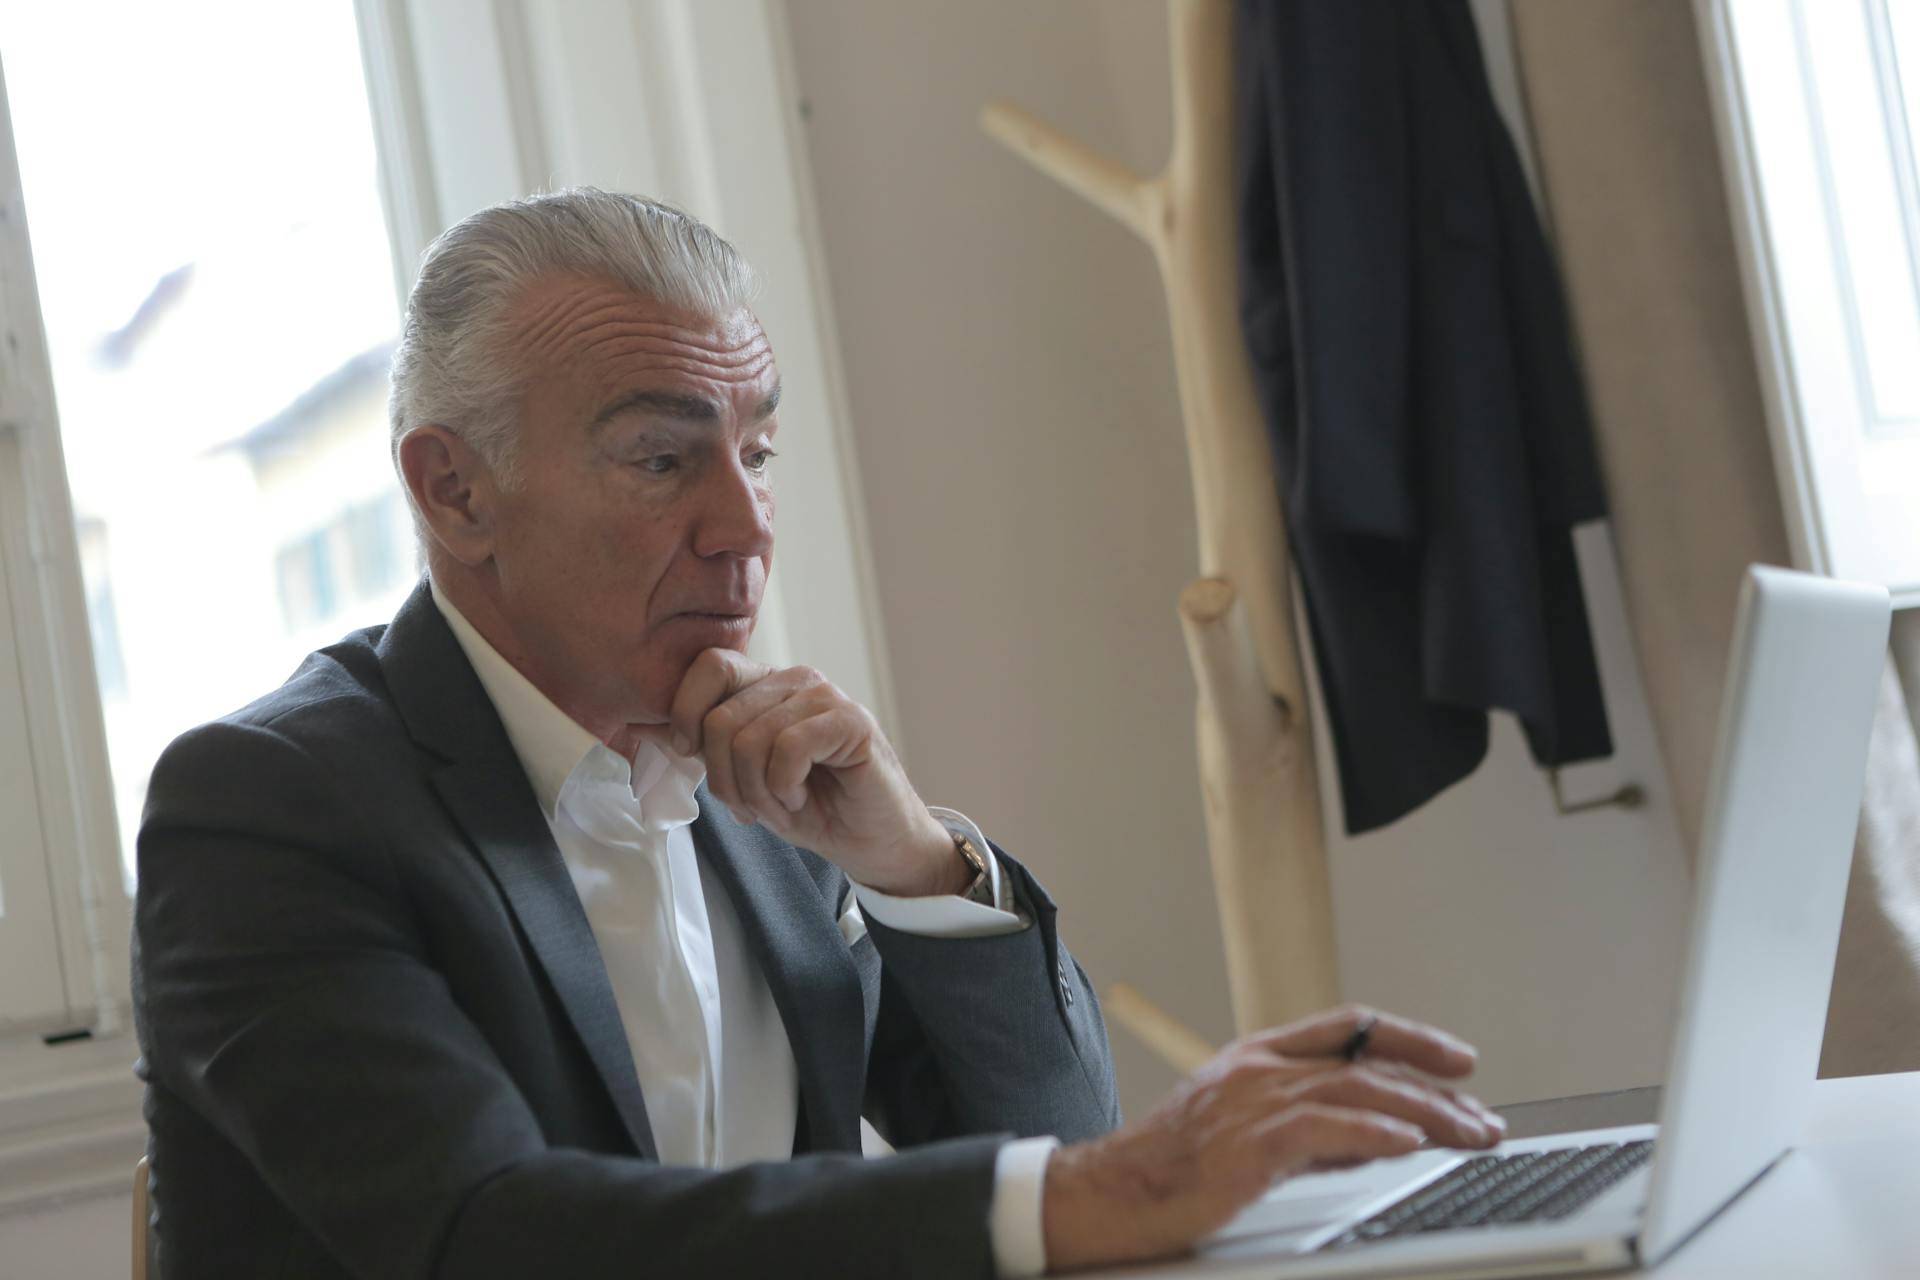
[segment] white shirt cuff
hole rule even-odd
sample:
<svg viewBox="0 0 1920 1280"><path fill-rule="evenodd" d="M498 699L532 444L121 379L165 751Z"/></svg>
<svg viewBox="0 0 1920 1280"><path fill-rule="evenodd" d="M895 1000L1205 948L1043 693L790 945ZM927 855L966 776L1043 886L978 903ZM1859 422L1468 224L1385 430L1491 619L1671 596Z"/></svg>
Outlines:
<svg viewBox="0 0 1920 1280"><path fill-rule="evenodd" d="M897 897L854 882L853 888L863 915L897 931L937 937L960 938L984 937L1017 932L1029 923L1013 909L1011 886L989 844L977 825L956 811L930 806L930 812L950 831L968 836L985 860L996 908L956 895Z"/></svg>
<svg viewBox="0 0 1920 1280"><path fill-rule="evenodd" d="M1061 1145L1055 1137L1042 1137L1010 1141L999 1148L996 1157L994 1183L989 1212L990 1240L1000 1280L1025 1280L1043 1275L1046 1265L1043 1225L1043 1205L1045 1174L1051 1154Z"/></svg>

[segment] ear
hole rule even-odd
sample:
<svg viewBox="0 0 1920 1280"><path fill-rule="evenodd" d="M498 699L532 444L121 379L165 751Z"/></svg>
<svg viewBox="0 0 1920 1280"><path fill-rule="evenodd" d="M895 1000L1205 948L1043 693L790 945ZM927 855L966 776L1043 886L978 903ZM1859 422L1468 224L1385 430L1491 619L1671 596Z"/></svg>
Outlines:
<svg viewBox="0 0 1920 1280"><path fill-rule="evenodd" d="M486 562L493 553L496 486L491 470L475 449L453 432L439 425L423 425L408 432L399 445L400 472L430 537L457 561L472 568Z"/></svg>

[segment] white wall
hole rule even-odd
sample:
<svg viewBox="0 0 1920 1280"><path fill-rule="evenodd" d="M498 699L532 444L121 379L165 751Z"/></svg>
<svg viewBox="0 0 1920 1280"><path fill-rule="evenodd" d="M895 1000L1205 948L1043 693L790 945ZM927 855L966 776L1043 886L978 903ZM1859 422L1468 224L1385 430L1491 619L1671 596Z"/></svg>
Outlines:
<svg viewBox="0 0 1920 1280"><path fill-rule="evenodd" d="M850 0L788 4L905 752L928 799L964 808L1034 868L1062 903L1063 933L1100 983L1129 980L1208 1035L1225 1039L1231 1026L1193 762L1191 681L1173 606L1195 563L1193 520L1160 288L1146 250L1124 231L987 141L974 121L984 100L1008 96L1143 171L1159 167L1169 139L1163 0L983 0L969 5L875 6ZM1482 1092L1503 1101L1647 1084L1662 1074L1688 889L1603 529L1581 546L1619 757L1569 774L1573 794L1602 793L1631 778L1653 794L1648 809L1559 819L1511 724L1498 724L1492 757L1478 775L1404 823L1362 839L1329 841L1345 993L1452 1026L1483 1047ZM1114 1032L1126 1109L1140 1112L1172 1081L1171 1073L1123 1031ZM1504 106L1519 104L1498 24L1487 49ZM1498 4L1478 5L1481 21L1505 19Z"/></svg>

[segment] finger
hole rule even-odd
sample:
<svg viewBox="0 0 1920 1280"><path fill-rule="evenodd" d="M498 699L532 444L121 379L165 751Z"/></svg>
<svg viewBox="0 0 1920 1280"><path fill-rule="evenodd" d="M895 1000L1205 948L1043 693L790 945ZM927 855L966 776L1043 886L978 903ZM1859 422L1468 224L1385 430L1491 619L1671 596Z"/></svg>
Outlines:
<svg viewBox="0 0 1920 1280"><path fill-rule="evenodd" d="M1481 1118L1483 1122L1504 1132L1507 1125L1506 1119L1474 1095L1434 1081L1402 1064L1381 1060L1368 1062L1369 1069L1408 1080L1437 1092L1458 1106L1464 1107Z"/></svg>
<svg viewBox="0 0 1920 1280"><path fill-rule="evenodd" d="M735 651L715 648L706 650L697 656L678 686L669 713L676 750L690 757L701 749L705 716L717 705L773 673L773 668L753 661Z"/></svg>
<svg viewBox="0 0 1920 1280"><path fill-rule="evenodd" d="M1465 1107L1459 1106L1428 1085L1359 1067L1346 1067L1300 1080L1287 1091L1295 1098L1385 1114L1417 1126L1437 1144L1483 1150L1497 1142L1500 1134Z"/></svg>
<svg viewBox="0 0 1920 1280"><path fill-rule="evenodd" d="M1290 1107L1255 1126L1253 1133L1275 1175L1319 1163L1355 1164L1409 1153L1419 1148L1423 1135L1418 1127L1380 1113L1315 1103L1303 1103Z"/></svg>
<svg viewBox="0 0 1920 1280"><path fill-rule="evenodd" d="M707 711L701 720L699 754L708 766L708 790L729 806L738 820L752 822L759 816L755 805L745 798L735 771L733 739L741 730L815 680L818 674L804 667L773 671L729 696Z"/></svg>
<svg viewBox="0 0 1920 1280"><path fill-rule="evenodd" d="M805 776L811 761L790 785L775 787L769 779L776 742L790 727L834 708L838 694L829 687L801 689L760 714L732 735L730 741L733 783L745 803L760 815L796 812L806 804Z"/></svg>
<svg viewBox="0 0 1920 1280"><path fill-rule="evenodd" d="M1250 1043L1290 1056L1338 1056L1367 1019L1375 1019L1364 1049L1364 1057L1402 1062L1440 1077L1457 1078L1470 1074L1478 1058L1473 1046L1437 1028L1356 1005L1338 1008L1249 1038Z"/></svg>
<svg viewBox="0 0 1920 1280"><path fill-rule="evenodd" d="M794 723L783 730L774 741L766 772L767 787L776 795L784 798L794 810L804 806L807 799L806 781L817 764L839 769L858 763L866 757L862 746L870 739L874 722L863 708L850 704L836 707Z"/></svg>

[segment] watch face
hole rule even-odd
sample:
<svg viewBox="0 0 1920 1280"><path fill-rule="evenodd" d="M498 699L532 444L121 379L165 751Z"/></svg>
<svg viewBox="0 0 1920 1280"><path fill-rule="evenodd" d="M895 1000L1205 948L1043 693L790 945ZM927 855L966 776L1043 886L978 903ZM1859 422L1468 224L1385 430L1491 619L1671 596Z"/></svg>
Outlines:
<svg viewBox="0 0 1920 1280"><path fill-rule="evenodd" d="M975 872L974 880L962 896L985 905L993 905L991 883L988 868L984 858L967 837L955 833L955 846Z"/></svg>

